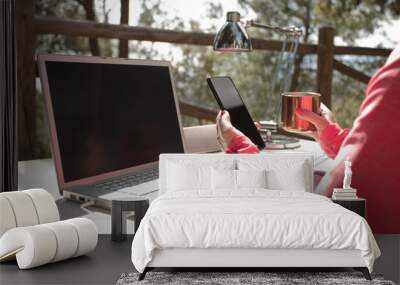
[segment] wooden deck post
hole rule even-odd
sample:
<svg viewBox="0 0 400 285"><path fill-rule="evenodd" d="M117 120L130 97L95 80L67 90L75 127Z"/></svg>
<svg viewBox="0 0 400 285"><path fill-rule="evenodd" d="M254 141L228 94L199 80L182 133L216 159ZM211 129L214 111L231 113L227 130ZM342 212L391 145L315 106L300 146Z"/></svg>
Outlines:
<svg viewBox="0 0 400 285"><path fill-rule="evenodd" d="M121 0L121 7L120 24L123 25L128 25L129 23L129 0ZM128 58L129 54L129 41L125 39L120 39L119 42L119 57L124 58Z"/></svg>
<svg viewBox="0 0 400 285"><path fill-rule="evenodd" d="M16 0L15 20L16 26L17 76L17 89L18 111L18 146L19 160L25 160L32 159L34 155L34 148L36 128L35 119L35 100L36 96L35 81L36 70L35 59L35 47L36 35L34 29L34 1Z"/></svg>
<svg viewBox="0 0 400 285"><path fill-rule="evenodd" d="M318 48L317 79L317 90L322 96L321 100L327 107L331 107L332 84L333 72L334 48L334 41L335 29L331 27L323 27L319 29L318 38Z"/></svg>

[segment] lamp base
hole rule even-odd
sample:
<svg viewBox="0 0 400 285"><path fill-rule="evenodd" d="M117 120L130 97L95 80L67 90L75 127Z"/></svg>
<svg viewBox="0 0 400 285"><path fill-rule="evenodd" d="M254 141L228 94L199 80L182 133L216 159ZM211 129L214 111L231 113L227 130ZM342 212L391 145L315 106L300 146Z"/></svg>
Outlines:
<svg viewBox="0 0 400 285"><path fill-rule="evenodd" d="M284 135L272 134L272 135L265 139L265 145L266 143L265 149L269 150L290 149L295 149L300 147L300 143L299 139L291 137L290 137Z"/></svg>
<svg viewBox="0 0 400 285"><path fill-rule="evenodd" d="M278 130L278 125L275 121L269 120L271 121L260 121L261 129L260 127L259 131L266 145L265 148L267 150L274 150L291 149L295 149L300 147L300 143L299 139L285 135L277 134Z"/></svg>

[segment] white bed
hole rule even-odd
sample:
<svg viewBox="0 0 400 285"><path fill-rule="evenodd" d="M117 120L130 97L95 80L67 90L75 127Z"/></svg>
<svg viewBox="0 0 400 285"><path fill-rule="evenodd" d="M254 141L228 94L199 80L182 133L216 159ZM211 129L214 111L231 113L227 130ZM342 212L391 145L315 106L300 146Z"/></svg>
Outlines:
<svg viewBox="0 0 400 285"><path fill-rule="evenodd" d="M381 255L367 222L360 216L333 203L328 198L312 193L312 182L313 165L312 154L291 152L255 155L232 155L214 154L190 155L168 154L160 156L160 195L151 205L139 227L132 245L132 262L143 278L148 269L156 267L343 267L365 268L364 273L368 278L375 259ZM267 185L263 187L238 187L259 185L260 170L266 170ZM235 185L231 186L224 180L229 180L225 173L235 173ZM213 168L212 176L206 170L211 164ZM199 171L194 174L189 170L197 167ZM210 179L215 182L206 183Z"/></svg>

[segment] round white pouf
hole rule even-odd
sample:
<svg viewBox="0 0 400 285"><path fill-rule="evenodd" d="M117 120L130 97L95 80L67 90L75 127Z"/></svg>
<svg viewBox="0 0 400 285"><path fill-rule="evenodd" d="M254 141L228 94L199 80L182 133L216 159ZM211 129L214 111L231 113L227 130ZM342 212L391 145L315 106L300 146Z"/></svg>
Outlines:
<svg viewBox="0 0 400 285"><path fill-rule="evenodd" d="M86 254L95 249L98 239L98 232L96 226L91 220L84 218L73 219L46 224L24 227L15 228L8 231L0 238L0 261L10 259L15 255L20 269L26 269L43 265L47 263L54 262Z"/></svg>
<svg viewBox="0 0 400 285"><path fill-rule="evenodd" d="M78 244L79 240L78 238L78 234L75 229L72 229L70 224L63 221L52 223L50 223L42 226L49 228L54 234L56 238L57 245L57 249L56 253L51 262L56 262L62 260L67 259L75 255L78 248Z"/></svg>
<svg viewBox="0 0 400 285"><path fill-rule="evenodd" d="M74 257L82 255L94 250L97 244L98 240L98 231L96 225L91 220L84 218L75 218L73 219L65 220L66 223L68 223L76 229L78 236L79 242L78 247L74 255Z"/></svg>
<svg viewBox="0 0 400 285"><path fill-rule="evenodd" d="M11 206L9 200L4 197L0 195L0 237L6 232L11 229L17 227L16 222L12 207Z"/></svg>
<svg viewBox="0 0 400 285"><path fill-rule="evenodd" d="M60 220L60 218L57 206L53 197L50 193L43 189L30 189L22 191L22 192L28 195L32 199L38 218L40 224L55 222Z"/></svg>
<svg viewBox="0 0 400 285"><path fill-rule="evenodd" d="M5 192L1 193L1 196L7 199L12 209L17 228L18 227L31 226L39 223L38 216L33 202L29 195L28 195L22 191L15 191L13 192Z"/></svg>
<svg viewBox="0 0 400 285"><path fill-rule="evenodd" d="M45 189L30 189L30 190L7 192L0 193L0 215L1 219L0 224L0 237L7 231L15 227L21 227L58 221L60 220L58 209L53 197Z"/></svg>
<svg viewBox="0 0 400 285"><path fill-rule="evenodd" d="M54 234L51 230L40 225L27 227L15 228L8 231L0 238L0 258L8 260L13 258L14 254L16 258L20 269L26 269L42 265L51 262L57 250L57 243Z"/></svg>

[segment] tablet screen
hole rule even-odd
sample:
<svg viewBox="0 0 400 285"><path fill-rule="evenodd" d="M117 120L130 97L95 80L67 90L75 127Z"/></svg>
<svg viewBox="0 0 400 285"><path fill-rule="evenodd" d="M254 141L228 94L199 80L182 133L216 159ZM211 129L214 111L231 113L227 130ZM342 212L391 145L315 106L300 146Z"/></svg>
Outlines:
<svg viewBox="0 0 400 285"><path fill-rule="evenodd" d="M257 129L254 124L254 122L249 113L235 85L230 77L212 77L207 79L208 84L214 95L219 105L222 110L227 110L230 114L232 125L238 129L251 139L253 143L257 145L259 149L263 149L265 146L265 144Z"/></svg>

